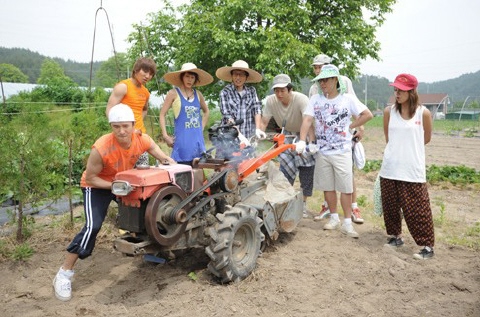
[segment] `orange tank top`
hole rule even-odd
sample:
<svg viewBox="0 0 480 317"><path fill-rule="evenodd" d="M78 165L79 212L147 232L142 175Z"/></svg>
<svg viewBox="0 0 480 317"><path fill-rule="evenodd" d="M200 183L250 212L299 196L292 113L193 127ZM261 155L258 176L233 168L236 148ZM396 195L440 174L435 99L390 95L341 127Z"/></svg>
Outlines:
<svg viewBox="0 0 480 317"><path fill-rule="evenodd" d="M132 169L137 161L140 155L148 150L154 141L151 137L145 134L141 135L134 133L132 137L132 143L129 149L122 148L118 143L113 133L109 133L99 138L92 147L97 150L102 158L103 166L103 170L97 175L101 178L107 181L111 182L117 173L125 170ZM81 178L80 187L93 187L86 182L86 172L84 171Z"/></svg>
<svg viewBox="0 0 480 317"><path fill-rule="evenodd" d="M150 94L148 90L142 84L139 88L133 83L131 79L126 79L119 82L126 84L127 88L127 92L121 101L121 103L128 105L132 110L134 114L135 120L135 128L142 131L142 133L146 133L146 130L143 119L143 109L146 103L148 102Z"/></svg>

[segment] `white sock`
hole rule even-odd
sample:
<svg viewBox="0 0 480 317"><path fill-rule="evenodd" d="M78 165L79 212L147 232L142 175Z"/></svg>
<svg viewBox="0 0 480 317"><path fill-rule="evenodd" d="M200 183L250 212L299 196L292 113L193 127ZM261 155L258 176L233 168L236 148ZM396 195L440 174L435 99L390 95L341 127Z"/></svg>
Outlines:
<svg viewBox="0 0 480 317"><path fill-rule="evenodd" d="M339 217L338 213L331 213L331 214L330 218L335 220L338 221L339 221Z"/></svg>
<svg viewBox="0 0 480 317"><path fill-rule="evenodd" d="M344 224L347 225L351 225L352 223L352 222L351 218L345 218L344 220Z"/></svg>
<svg viewBox="0 0 480 317"><path fill-rule="evenodd" d="M62 266L61 268L60 268L58 273L66 277L70 277L69 278L73 276L74 275L74 271L72 270L64 270Z"/></svg>
<svg viewBox="0 0 480 317"><path fill-rule="evenodd" d="M352 208L353 209L354 209L358 207L357 203L355 201L354 204L353 202L351 206Z"/></svg>

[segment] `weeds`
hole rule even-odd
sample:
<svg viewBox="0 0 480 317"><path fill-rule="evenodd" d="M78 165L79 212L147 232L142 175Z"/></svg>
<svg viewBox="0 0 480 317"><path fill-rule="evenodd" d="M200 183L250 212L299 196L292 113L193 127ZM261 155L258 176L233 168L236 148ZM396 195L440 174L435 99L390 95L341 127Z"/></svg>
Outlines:
<svg viewBox="0 0 480 317"><path fill-rule="evenodd" d="M9 257L14 260L19 261L27 260L28 259L34 254L34 250L33 249L29 244L25 242L15 247Z"/></svg>

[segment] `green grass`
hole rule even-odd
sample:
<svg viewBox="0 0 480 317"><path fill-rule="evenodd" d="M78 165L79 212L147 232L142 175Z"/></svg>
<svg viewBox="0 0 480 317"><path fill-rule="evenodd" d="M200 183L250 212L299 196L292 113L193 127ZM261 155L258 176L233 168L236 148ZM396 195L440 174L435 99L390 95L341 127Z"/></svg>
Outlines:
<svg viewBox="0 0 480 317"><path fill-rule="evenodd" d="M461 121L455 120L433 120L433 128L434 132L438 131L442 131L448 135L460 134L460 132L465 131L467 137L470 134L480 130L480 121L475 121L465 120ZM383 128L383 117L374 117L364 125L367 127L378 128Z"/></svg>

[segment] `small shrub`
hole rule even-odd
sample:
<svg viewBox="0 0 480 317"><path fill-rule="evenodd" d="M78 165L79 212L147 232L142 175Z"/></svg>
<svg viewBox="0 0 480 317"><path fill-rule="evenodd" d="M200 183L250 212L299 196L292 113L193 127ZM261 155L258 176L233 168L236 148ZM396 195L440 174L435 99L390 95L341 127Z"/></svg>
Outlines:
<svg viewBox="0 0 480 317"><path fill-rule="evenodd" d="M362 207L366 207L367 205L368 198L364 195L360 195L362 196L357 197L357 201L358 205Z"/></svg>
<svg viewBox="0 0 480 317"><path fill-rule="evenodd" d="M10 258L17 261L21 261L26 260L31 257L34 253L34 251L32 247L26 243L23 243L15 247L10 256Z"/></svg>
<svg viewBox="0 0 480 317"><path fill-rule="evenodd" d="M379 171L381 167L382 161L383 160L367 160L363 169L361 170L367 173L370 172L375 171Z"/></svg>

